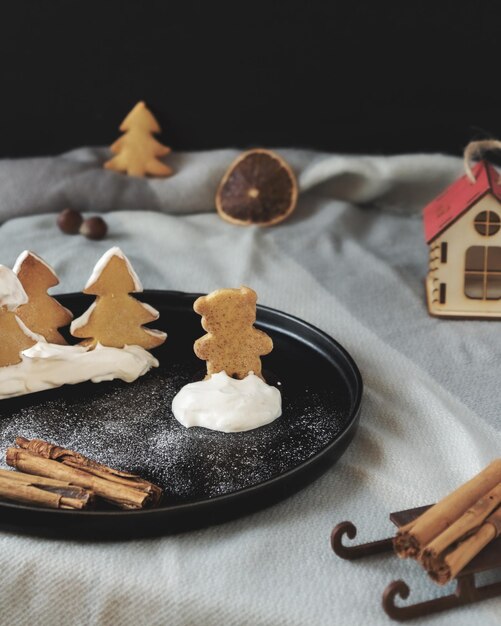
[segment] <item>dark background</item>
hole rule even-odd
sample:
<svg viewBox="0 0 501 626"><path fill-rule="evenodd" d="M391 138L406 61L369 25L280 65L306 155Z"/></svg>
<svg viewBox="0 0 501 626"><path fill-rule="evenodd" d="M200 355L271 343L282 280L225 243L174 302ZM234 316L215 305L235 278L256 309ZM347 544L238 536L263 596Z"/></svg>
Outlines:
<svg viewBox="0 0 501 626"><path fill-rule="evenodd" d="M163 129L161 140L176 150L197 150L233 146L304 146L338 152L383 153L438 151L459 154L470 138L501 137L500 4L445 2L324 2L317 0L222 2L183 0L118 1L18 0L2 5L0 157L58 153L83 145L109 145L119 134L117 127L134 103L143 98L158 117Z"/></svg>

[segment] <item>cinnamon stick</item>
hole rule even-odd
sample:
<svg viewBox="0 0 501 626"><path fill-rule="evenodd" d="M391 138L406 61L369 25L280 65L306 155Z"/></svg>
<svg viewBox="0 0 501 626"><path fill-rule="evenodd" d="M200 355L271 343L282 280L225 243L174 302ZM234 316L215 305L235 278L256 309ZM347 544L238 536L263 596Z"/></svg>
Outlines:
<svg viewBox="0 0 501 626"><path fill-rule="evenodd" d="M7 449L6 458L7 464L23 472L67 482L90 490L100 497L125 509L140 509L152 503L153 499L152 495L143 489L138 489L131 485L126 485L114 482L85 471L45 457L39 456L25 449L11 447ZM160 488L156 487L152 492L156 497L156 491Z"/></svg>
<svg viewBox="0 0 501 626"><path fill-rule="evenodd" d="M100 478L122 485L142 491L148 495L148 504L155 506L159 501L163 491L157 486L133 474L117 470L97 462L77 452L60 447L43 440L37 439L29 440L23 437L16 437L15 444L37 456L57 461L71 467L83 470Z"/></svg>
<svg viewBox="0 0 501 626"><path fill-rule="evenodd" d="M458 541L463 539L480 526L485 520L501 503L501 483L500 483L476 502L457 520L448 528L429 543L422 551L419 558L424 568L428 570L434 568L434 562L439 559L441 554L445 552Z"/></svg>
<svg viewBox="0 0 501 626"><path fill-rule="evenodd" d="M449 582L460 573L463 568L487 545L501 533L501 509L497 508L476 531L450 551L434 559L430 564L430 568L428 571L430 578L438 584L443 585Z"/></svg>
<svg viewBox="0 0 501 626"><path fill-rule="evenodd" d="M497 459L481 472L428 510L417 519L400 528L394 540L395 551L400 558L417 557L421 550L466 512L470 507L489 491L501 482L501 459Z"/></svg>
<svg viewBox="0 0 501 626"><path fill-rule="evenodd" d="M66 482L40 477L35 477L28 474L6 470L0 470L0 497L16 502L39 505L51 508L77 510L88 508L93 503L93 495L91 491L70 484Z"/></svg>

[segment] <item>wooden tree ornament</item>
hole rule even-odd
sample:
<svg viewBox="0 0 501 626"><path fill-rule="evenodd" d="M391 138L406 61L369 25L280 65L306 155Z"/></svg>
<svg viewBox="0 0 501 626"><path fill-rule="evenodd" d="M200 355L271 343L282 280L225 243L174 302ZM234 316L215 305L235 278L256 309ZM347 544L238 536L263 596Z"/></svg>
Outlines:
<svg viewBox="0 0 501 626"><path fill-rule="evenodd" d="M142 325L158 319L159 315L154 308L137 300L128 294L143 291L142 286L130 263L120 249L115 247L105 253L96 266L93 273L83 291L87 294L96 295L97 299L82 316L73 321L70 333L75 337L84 339L82 345L95 347L99 343L104 346L122 348L126 345L137 345L149 350L162 344L166 338L166 333L160 331L142 327Z"/></svg>
<svg viewBox="0 0 501 626"><path fill-rule="evenodd" d="M53 298L46 293L48 289L59 284L59 280L53 269L42 259L31 251L24 251L18 258L15 264L14 269L28 297L28 302L17 309L16 313L30 330L41 335L50 343L63 345L67 343L63 337L57 330L69 324L73 318L72 313Z"/></svg>
<svg viewBox="0 0 501 626"><path fill-rule="evenodd" d="M199 358L207 361L207 376L223 371L229 376L241 379L245 378L251 371L262 378L262 369L260 356L268 354L273 348L273 343L270 337L262 331L255 329L257 294L246 286L239 289L220 289L197 299L194 304L194 310L202 316L202 327L209 332L194 343L194 351Z"/></svg>
<svg viewBox="0 0 501 626"><path fill-rule="evenodd" d="M0 335L1 339L0 346L0 367L14 365L22 361L21 352L31 347L37 343L38 337L29 330L15 312L19 305L27 302L27 296L15 273L7 267L0 265Z"/></svg>
<svg viewBox="0 0 501 626"><path fill-rule="evenodd" d="M129 175L141 177L147 175L165 177L172 175L173 171L170 167L160 161L158 157L165 156L172 150L168 147L163 145L152 136L153 133L159 133L161 129L156 119L148 109L144 102L138 102L121 124L120 129L125 134L112 144L110 149L116 156L104 164L105 168L120 172L124 172Z"/></svg>

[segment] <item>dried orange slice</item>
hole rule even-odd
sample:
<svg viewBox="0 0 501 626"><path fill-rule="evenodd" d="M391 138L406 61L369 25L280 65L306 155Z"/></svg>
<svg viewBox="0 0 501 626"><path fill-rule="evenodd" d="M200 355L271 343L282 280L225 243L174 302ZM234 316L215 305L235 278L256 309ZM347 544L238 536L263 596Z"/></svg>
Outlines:
<svg viewBox="0 0 501 626"><path fill-rule="evenodd" d="M283 159L273 152L265 149L253 149L239 156L231 165L221 180L215 199L217 211L223 219L234 224L268 226L279 223L291 214L297 203L298 189L296 179L290 167Z"/></svg>

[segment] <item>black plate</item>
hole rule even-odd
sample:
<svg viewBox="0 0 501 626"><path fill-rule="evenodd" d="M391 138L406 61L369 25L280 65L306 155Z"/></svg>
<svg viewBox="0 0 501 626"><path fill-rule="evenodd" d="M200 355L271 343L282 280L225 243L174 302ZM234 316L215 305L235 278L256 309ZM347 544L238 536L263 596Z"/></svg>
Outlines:
<svg viewBox="0 0 501 626"><path fill-rule="evenodd" d="M46 439L79 451L109 465L134 472L161 485L165 491L164 501L158 509L139 511L104 510L76 512L44 509L0 502L0 526L5 529L60 537L119 538L164 534L202 527L237 517L272 504L300 489L320 475L342 455L357 430L362 390L362 381L358 368L348 353L329 336L299 319L266 307L258 307L257 326L269 333L274 341L274 351L262 361L267 380L280 383L283 399L283 416L271 424L249 432L225 434L201 428L186 429L175 420L170 409L172 398L182 385L201 377L203 363L194 356L192 342L203 333L198 315L193 312L192 305L197 295L162 291L147 291L140 297L159 310L161 318L152 326L168 331L168 341L155 352L161 366L132 384L115 381L97 384L87 383L0 401L0 450L5 450L18 435ZM60 296L60 301L78 316L93 301L80 293Z"/></svg>

